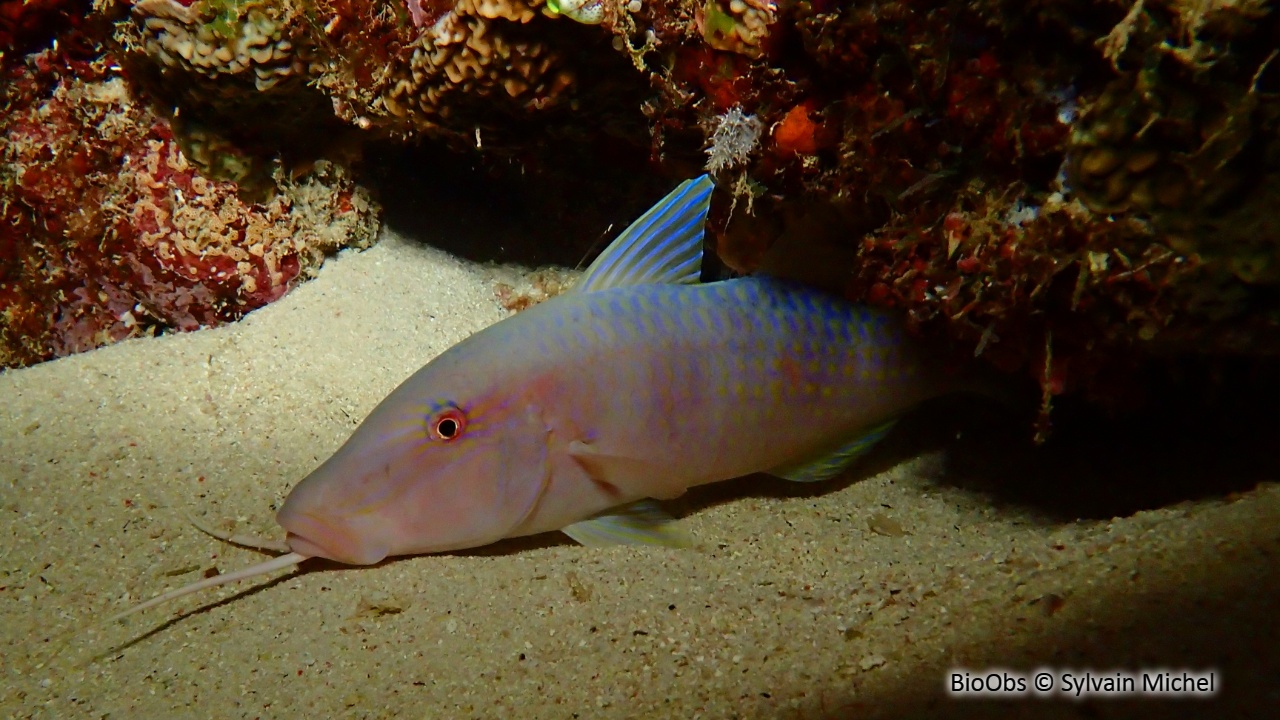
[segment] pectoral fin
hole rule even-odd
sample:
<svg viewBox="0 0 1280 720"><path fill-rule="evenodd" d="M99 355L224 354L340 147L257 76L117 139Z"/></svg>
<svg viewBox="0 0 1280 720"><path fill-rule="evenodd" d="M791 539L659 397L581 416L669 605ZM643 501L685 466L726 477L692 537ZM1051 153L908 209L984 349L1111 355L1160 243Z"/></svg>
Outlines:
<svg viewBox="0 0 1280 720"><path fill-rule="evenodd" d="M566 526L562 531L577 542L587 546L603 546L623 544L637 544L673 547L688 547L693 544L690 536L681 528L676 521L652 500L641 500L615 508L595 517Z"/></svg>
<svg viewBox="0 0 1280 720"><path fill-rule="evenodd" d="M598 483L611 487L620 495L626 495L632 498L644 496L662 499L672 499L683 494L686 488L672 486L664 481L665 470L642 458L610 452L589 441L575 440L568 444L569 455Z"/></svg>
<svg viewBox="0 0 1280 720"><path fill-rule="evenodd" d="M861 433L835 450L826 452L815 458L807 459L770 470L767 473L796 482L817 482L827 480L838 475L864 455L892 429L897 421L897 417Z"/></svg>

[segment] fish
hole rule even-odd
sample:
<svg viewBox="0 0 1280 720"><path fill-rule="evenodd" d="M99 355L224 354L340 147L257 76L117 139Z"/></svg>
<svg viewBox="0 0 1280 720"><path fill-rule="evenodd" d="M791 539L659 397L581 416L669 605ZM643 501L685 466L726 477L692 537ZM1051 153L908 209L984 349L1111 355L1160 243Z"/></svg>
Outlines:
<svg viewBox="0 0 1280 720"><path fill-rule="evenodd" d="M351 565L372 565L390 557L463 550L510 538L558 530L584 545L639 544L686 547L691 539L657 501L674 499L694 487L763 471L798 483L832 479L874 446L902 415L927 399L947 393L954 383L895 315L766 274L700 283L705 226L715 181L705 175L682 183L621 233L590 266L572 289L481 330L432 359L384 398L337 451L293 488L276 515L286 541L259 545L285 552L281 557L172 591L108 618L114 620L195 591L323 558Z"/></svg>

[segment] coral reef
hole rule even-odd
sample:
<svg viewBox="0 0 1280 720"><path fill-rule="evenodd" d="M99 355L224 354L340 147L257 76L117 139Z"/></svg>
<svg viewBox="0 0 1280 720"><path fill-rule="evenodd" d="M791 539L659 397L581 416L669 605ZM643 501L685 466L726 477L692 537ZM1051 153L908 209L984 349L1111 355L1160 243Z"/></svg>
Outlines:
<svg viewBox="0 0 1280 720"><path fill-rule="evenodd" d="M285 215L271 205L293 192L277 169L354 157L371 141L393 149L425 140L465 154L494 176L524 178L524 205L538 208L548 228L589 240L654 192L655 175L686 176L708 168L732 198L715 204L709 230L721 259L733 270L807 273L854 300L902 309L919 333L948 339L957 352L1036 379L1042 390L1042 431L1053 396L1074 390L1121 404L1143 368L1173 356L1273 356L1280 353L1280 231L1269 208L1280 198L1280 67L1276 62L1280 20L1266 1L1056 0L1046 2L897 0L872 4L826 0L103 0L93 36L114 52L135 94L154 102L153 144L179 154L221 196L257 201L243 211L273 226ZM60 185L23 190L30 223L46 223ZM116 188L101 196L110 208L131 208L147 194ZM67 77L60 92L82 95L112 78ZM9 126L37 137L16 118Z"/></svg>
<svg viewBox="0 0 1280 720"><path fill-rule="evenodd" d="M630 60L614 51L614 37L606 30L622 11L615 3L599 1L546 3L542 0L449 0L443 2L411 4L414 26L408 36L398 29L396 52L366 79L359 79L344 63L331 64L315 81L330 94L339 117L376 133L436 139L464 152L479 151L491 161L502 159L534 168L573 165L608 144L601 139L633 146L637 157L647 144L643 118L635 111L648 91L646 78L636 73ZM339 57L346 57L345 49L337 47Z"/></svg>
<svg viewBox="0 0 1280 720"><path fill-rule="evenodd" d="M147 53L165 72L189 81L197 77L216 81L226 78L229 91L234 92L237 85L263 92L272 90L283 82L307 73L307 47L303 42L299 8L289 2L220 2L210 1L188 4L172 0L140 0L131 6L124 36L126 44L147 48Z"/></svg>
<svg viewBox="0 0 1280 720"><path fill-rule="evenodd" d="M344 245L369 245L377 228L376 206L341 166L325 161L295 179L277 171L277 193L257 204L238 197L235 183L209 179L196 170L179 148L169 124L132 99L116 67L109 60L71 61L50 49L14 78L4 97L3 131L6 139L0 159L0 215L0 366L23 365L162 329L190 330L233 320L280 297L318 265L323 254Z"/></svg>
<svg viewBox="0 0 1280 720"><path fill-rule="evenodd" d="M612 35L586 23L618 16L619 7L601 1L547 4L540 0L332 0L274 2L212 0L116 0L115 10L122 18L112 38L130 80L171 112L175 133L191 160L213 177L270 187L260 159L280 155L295 162L356 153L370 141L440 142L460 152L477 154L499 172L571 165L606 168L608 158L628 157L612 164L641 172L647 146L644 117L635 111L648 90L646 78L635 73L631 60L614 51ZM544 207L558 205L545 187L534 189Z"/></svg>
<svg viewBox="0 0 1280 720"><path fill-rule="evenodd" d="M808 280L823 280L852 299L904 309L921 333L950 338L959 351L1033 377L1042 387L1042 436L1052 396L1075 390L1122 406L1133 396L1120 392L1150 360L1184 354L1280 354L1280 308L1275 299L1280 231L1268 208L1280 188L1275 55L1276 17L1263 2L1186 3L1138 2L1128 14L1106 3L1062 2L1025 6L993 2L958 5L926 0L865 4L802 0L782 7L764 26L725 18L698 21L706 43L659 31L669 72L653 75L662 93L645 106L664 152L701 129L714 171L744 204L727 203L712 224L721 257L736 271L797 271ZM731 109L761 120L767 132L748 160L726 165L724 121Z"/></svg>

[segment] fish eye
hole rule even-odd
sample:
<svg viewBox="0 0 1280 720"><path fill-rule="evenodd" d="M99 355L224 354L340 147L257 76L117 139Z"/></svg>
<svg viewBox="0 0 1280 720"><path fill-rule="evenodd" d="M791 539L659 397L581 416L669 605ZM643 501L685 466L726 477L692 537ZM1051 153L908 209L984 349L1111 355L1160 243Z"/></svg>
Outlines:
<svg viewBox="0 0 1280 720"><path fill-rule="evenodd" d="M436 429L438 434L444 439L450 439L456 435L458 428L455 420L449 418L445 418L438 421Z"/></svg>
<svg viewBox="0 0 1280 720"><path fill-rule="evenodd" d="M428 425L433 438L447 442L458 438L464 432L466 421L465 416L459 408L450 406L440 411L429 420Z"/></svg>

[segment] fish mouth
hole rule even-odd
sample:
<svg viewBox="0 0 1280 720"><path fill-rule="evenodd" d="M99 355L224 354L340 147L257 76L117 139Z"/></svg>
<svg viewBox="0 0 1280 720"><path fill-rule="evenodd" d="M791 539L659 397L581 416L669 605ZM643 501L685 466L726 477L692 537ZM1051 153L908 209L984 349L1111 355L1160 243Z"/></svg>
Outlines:
<svg viewBox="0 0 1280 720"><path fill-rule="evenodd" d="M292 532L288 532L286 538L286 542L292 551L310 557L317 557L326 559L335 560L332 553L325 548L309 540L305 537Z"/></svg>
<svg viewBox="0 0 1280 720"><path fill-rule="evenodd" d="M287 506L278 513L277 521L287 531L286 542L293 551L311 557L319 557L347 564L358 565L369 565L379 562L387 556L387 550L371 538L364 537L347 523L324 518L308 513L292 511Z"/></svg>

